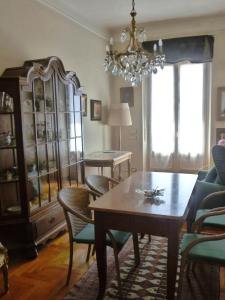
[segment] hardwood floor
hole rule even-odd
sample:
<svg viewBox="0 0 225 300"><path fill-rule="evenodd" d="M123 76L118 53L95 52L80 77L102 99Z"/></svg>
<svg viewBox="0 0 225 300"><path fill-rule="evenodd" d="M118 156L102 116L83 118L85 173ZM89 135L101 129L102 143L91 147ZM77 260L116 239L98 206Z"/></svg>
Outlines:
<svg viewBox="0 0 225 300"><path fill-rule="evenodd" d="M90 259L89 263L85 262L87 250L87 245L77 245L75 253L74 266L70 284L67 288L65 284L67 272L68 254L68 235L65 234L50 242L41 249L40 249L38 258L28 261L19 259L15 260L10 259L9 270L9 284L10 282L9 292L5 295L1 297L1 300L62 300L64 295L69 291L75 282L79 280L83 273L86 272L89 267L93 262L93 258ZM221 291L220 300L225 299L225 268L221 268ZM2 284L2 278L0 282Z"/></svg>
<svg viewBox="0 0 225 300"><path fill-rule="evenodd" d="M28 261L20 260L15 261L9 260L9 283L10 285L8 294L3 296L1 299L6 300L62 300L64 295L69 291L75 282L79 280L83 273L85 273L93 262L93 258L90 259L89 263L85 263L87 250L87 245L77 245L75 252L73 272L71 276L71 281L69 286L65 286L67 273L69 244L68 239L68 235L64 234L63 236L57 238L46 245L39 251L39 255L36 259Z"/></svg>

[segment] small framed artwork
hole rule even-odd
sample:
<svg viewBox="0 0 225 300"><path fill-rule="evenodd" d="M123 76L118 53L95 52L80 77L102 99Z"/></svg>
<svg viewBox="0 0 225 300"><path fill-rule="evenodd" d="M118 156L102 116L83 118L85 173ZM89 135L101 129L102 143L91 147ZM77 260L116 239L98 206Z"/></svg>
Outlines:
<svg viewBox="0 0 225 300"><path fill-rule="evenodd" d="M225 128L216 128L216 144L223 145L225 145Z"/></svg>
<svg viewBox="0 0 225 300"><path fill-rule="evenodd" d="M219 87L217 91L217 120L221 120L221 121L225 120L225 87Z"/></svg>
<svg viewBox="0 0 225 300"><path fill-rule="evenodd" d="M120 103L128 103L129 107L133 107L134 105L134 91L133 87L123 87L121 88L120 89Z"/></svg>
<svg viewBox="0 0 225 300"><path fill-rule="evenodd" d="M102 118L102 101L98 100L90 100L90 110L91 120L96 120L100 121Z"/></svg>
<svg viewBox="0 0 225 300"><path fill-rule="evenodd" d="M87 116L87 94L82 94L81 97L81 104L82 112L82 116Z"/></svg>

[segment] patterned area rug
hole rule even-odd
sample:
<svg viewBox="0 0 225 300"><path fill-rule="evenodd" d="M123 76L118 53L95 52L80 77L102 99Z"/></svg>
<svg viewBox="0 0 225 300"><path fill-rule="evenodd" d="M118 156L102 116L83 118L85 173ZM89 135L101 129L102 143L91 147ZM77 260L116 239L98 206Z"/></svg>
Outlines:
<svg viewBox="0 0 225 300"><path fill-rule="evenodd" d="M122 283L122 299L166 300L166 275L167 247L167 238L152 236L152 240L148 244L148 237L144 238L139 242L141 262L137 269L134 266L134 258L132 244L132 240L129 240L120 253L120 268ZM219 300L219 268L211 265L200 264L195 266L194 271L190 270L184 279L182 293L182 300ZM89 270L64 298L64 300L91 300L96 299L98 288L98 277L96 263L93 263ZM110 248L107 254L108 264L108 284L104 300L112 300L119 299L117 285L116 276L114 268L114 260L113 253Z"/></svg>

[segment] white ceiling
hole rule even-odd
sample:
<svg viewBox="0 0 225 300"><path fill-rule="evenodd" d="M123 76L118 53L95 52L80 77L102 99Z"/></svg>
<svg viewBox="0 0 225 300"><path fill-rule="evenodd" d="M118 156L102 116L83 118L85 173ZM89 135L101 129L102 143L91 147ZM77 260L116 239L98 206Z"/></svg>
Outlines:
<svg viewBox="0 0 225 300"><path fill-rule="evenodd" d="M108 31L126 25L130 22L131 0L36 0L54 9L85 27L101 35L106 36ZM145 23L155 21L188 17L194 17L219 14L225 14L225 0L136 0L135 7L138 16L136 17L137 23Z"/></svg>

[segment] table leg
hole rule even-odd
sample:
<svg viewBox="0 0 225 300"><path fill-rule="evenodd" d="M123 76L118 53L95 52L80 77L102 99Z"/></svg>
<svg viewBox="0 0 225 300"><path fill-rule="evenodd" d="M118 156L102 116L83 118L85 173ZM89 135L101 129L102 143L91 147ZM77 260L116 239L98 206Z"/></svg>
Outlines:
<svg viewBox="0 0 225 300"><path fill-rule="evenodd" d="M121 181L121 164L118 165L119 171L119 181Z"/></svg>
<svg viewBox="0 0 225 300"><path fill-rule="evenodd" d="M111 178L114 178L114 166L111 166Z"/></svg>
<svg viewBox="0 0 225 300"><path fill-rule="evenodd" d="M128 159L128 176L130 176L131 172L131 159Z"/></svg>
<svg viewBox="0 0 225 300"><path fill-rule="evenodd" d="M99 300L103 299L106 287L107 277L107 265L106 246L106 242L105 244L106 237L106 233L104 229L103 228L101 218L98 218L98 214L96 211L95 216L95 239L96 255L98 272L99 282L99 289L97 299Z"/></svg>
<svg viewBox="0 0 225 300"><path fill-rule="evenodd" d="M168 238L168 249L167 268L167 299L170 300L174 300L175 298L175 290L176 278L178 261L179 245L179 231L175 229L170 232L170 234Z"/></svg>

